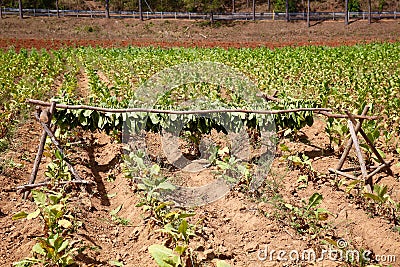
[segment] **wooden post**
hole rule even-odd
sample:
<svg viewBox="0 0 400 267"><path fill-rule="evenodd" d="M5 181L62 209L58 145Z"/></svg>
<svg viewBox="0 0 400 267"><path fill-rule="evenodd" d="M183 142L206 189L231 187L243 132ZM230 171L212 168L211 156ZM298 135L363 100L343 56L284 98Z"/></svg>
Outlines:
<svg viewBox="0 0 400 267"><path fill-rule="evenodd" d="M371 0L368 0L368 22L370 25L372 20L371 15L372 15L371 12Z"/></svg>
<svg viewBox="0 0 400 267"><path fill-rule="evenodd" d="M349 20L348 5L348 0L345 0L345 25L348 25L349 24Z"/></svg>
<svg viewBox="0 0 400 267"><path fill-rule="evenodd" d="M143 20L142 5L142 0L140 0L138 1L139 9L139 18L142 22Z"/></svg>
<svg viewBox="0 0 400 267"><path fill-rule="evenodd" d="M307 0L307 27L310 27L310 0Z"/></svg>
<svg viewBox="0 0 400 267"><path fill-rule="evenodd" d="M232 0L232 13L235 13L236 12L235 5L235 0Z"/></svg>
<svg viewBox="0 0 400 267"><path fill-rule="evenodd" d="M286 17L286 21L289 22L289 0L286 0L285 3Z"/></svg>
<svg viewBox="0 0 400 267"><path fill-rule="evenodd" d="M29 184L33 184L35 182L40 163L40 162L42 158L44 148L47 136L47 132L44 128L42 134L40 141L36 157L34 163L29 182ZM48 115L49 116L48 120L46 124L48 126L50 126L52 116L55 110L56 104L56 102L52 100ZM25 200L28 196L30 192L25 192L24 197ZM39 111L39 109L36 110Z"/></svg>
<svg viewBox="0 0 400 267"><path fill-rule="evenodd" d="M252 18L254 22L256 20L255 15L255 8L256 4L255 6L255 0L253 0L252 3Z"/></svg>
<svg viewBox="0 0 400 267"><path fill-rule="evenodd" d="M57 18L60 18L59 8L59 4L58 0L55 1L57 16Z"/></svg>
<svg viewBox="0 0 400 267"><path fill-rule="evenodd" d="M105 7L106 11L105 12L106 18L110 18L109 5L109 0L105 0Z"/></svg>
<svg viewBox="0 0 400 267"><path fill-rule="evenodd" d="M19 18L22 19L23 19L23 15L22 4L22 0L18 0L19 10Z"/></svg>

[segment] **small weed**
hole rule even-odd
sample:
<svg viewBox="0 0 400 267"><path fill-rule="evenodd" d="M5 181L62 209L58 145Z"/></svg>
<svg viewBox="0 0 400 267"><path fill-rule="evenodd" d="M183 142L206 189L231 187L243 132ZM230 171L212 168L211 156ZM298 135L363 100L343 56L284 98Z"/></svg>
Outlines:
<svg viewBox="0 0 400 267"><path fill-rule="evenodd" d="M308 181L314 180L318 175L318 174L314 169L310 160L309 157L304 154L298 154L296 155L288 156L287 159L289 163L289 167L293 169L299 169L301 173L305 174L308 178Z"/></svg>
<svg viewBox="0 0 400 267"><path fill-rule="evenodd" d="M346 192L356 200L357 204L373 216L380 216L385 218L397 226L400 222L400 202L396 202L392 199L388 193L388 188L386 185L382 186L375 184L372 193L366 192L365 188L365 182L362 180L355 180L347 186ZM358 188L356 191L355 195L351 195L352 190L356 188L357 186Z"/></svg>
<svg viewBox="0 0 400 267"><path fill-rule="evenodd" d="M112 221L113 221L118 224L126 226L130 224L130 221L131 220L120 217L117 215L120 211L122 209L123 205L121 204L110 212L111 218L112 216Z"/></svg>
<svg viewBox="0 0 400 267"><path fill-rule="evenodd" d="M307 200L309 201L302 200L302 205L298 206L293 205L285 202L282 197L277 197L272 201L271 199L270 203L273 204L276 209L272 217L296 230L300 235L307 235L312 239L316 239L320 235L323 230L329 229L329 225L322 223L328 219L330 212L325 209L316 207L323 201L323 197L320 193L315 193Z"/></svg>

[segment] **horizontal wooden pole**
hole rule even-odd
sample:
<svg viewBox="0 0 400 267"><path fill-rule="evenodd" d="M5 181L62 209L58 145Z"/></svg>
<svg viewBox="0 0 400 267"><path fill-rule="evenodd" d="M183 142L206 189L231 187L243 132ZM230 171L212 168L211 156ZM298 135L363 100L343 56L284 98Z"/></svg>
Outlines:
<svg viewBox="0 0 400 267"><path fill-rule="evenodd" d="M335 174L341 175L350 179L355 180L359 180L358 178L354 176L344 172L337 170L336 170L332 168L327 169L332 173L337 173Z"/></svg>
<svg viewBox="0 0 400 267"><path fill-rule="evenodd" d="M333 110L329 108L301 108L281 110L258 110L236 109L221 109L199 110L165 110L145 108L136 108L118 109L97 107L85 105L73 105L57 104L55 108L77 110L81 109L92 110L101 112L116 113L142 112L149 113L174 114L180 115L197 114L220 113L232 113L236 112L243 113L270 114L279 114L295 112L302 112L309 111L317 113L324 115L328 117L339 118L348 118L348 116L344 114L335 114L329 113ZM28 99L27 102L31 104L42 106L50 106L50 102L39 101L41 100ZM380 118L375 116L368 116L354 115L354 118L372 120Z"/></svg>
<svg viewBox="0 0 400 267"><path fill-rule="evenodd" d="M48 181L44 181L46 182L42 182L34 184L28 184L20 186L6 190L4 191L20 191L25 192L23 191L31 190L35 188L49 185L52 182ZM70 181L64 181L56 182L55 185L77 184L81 184L86 185L94 184L95 183L91 181L79 180L72 180Z"/></svg>

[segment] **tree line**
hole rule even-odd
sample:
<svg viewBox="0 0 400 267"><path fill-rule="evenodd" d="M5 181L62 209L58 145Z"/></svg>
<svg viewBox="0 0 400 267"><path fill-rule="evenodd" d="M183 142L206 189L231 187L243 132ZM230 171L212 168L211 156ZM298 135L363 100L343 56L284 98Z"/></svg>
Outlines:
<svg viewBox="0 0 400 267"><path fill-rule="evenodd" d="M105 9L105 17L110 17L110 10L121 11L125 10L134 11L138 11L142 20L142 12L197 12L210 14L210 20L213 20L213 14L218 13L234 13L240 10L252 9L254 19L255 17L256 6L262 4L266 5L265 11L286 12L287 20L289 20L288 14L292 12L307 12L308 15L311 11L311 1L312 1L315 10L324 0L104 0L91 2L97 5L97 9ZM0 0L0 6L20 8L20 18L23 18L22 8L45 9L84 9L89 9L84 0ZM396 8L397 10L399 0L340 0L339 3L345 12L372 11L372 9L379 11ZM345 16L345 23L348 24L348 16ZM309 22L309 15L306 20Z"/></svg>
<svg viewBox="0 0 400 267"><path fill-rule="evenodd" d="M254 0L140 0L105 0L101 1L97 0L93 2L104 8L108 1L110 9L117 11L129 10L130 11L138 11L140 2L142 2L142 10L152 12L152 11L163 12L207 12L212 9L215 12L236 12L247 8L251 8ZM88 9L86 1L82 0L0 0L1 6L18 8L19 1L24 8L49 9L55 9L58 1L59 9ZM263 11L269 11L284 12L287 4L290 12L301 12L305 10L307 5L306 0L256 0L255 5L266 4L267 8ZM372 0L372 4L377 12L396 8L396 3L399 0ZM349 11L353 12L362 11L367 11L366 9L368 0L348 0ZM318 9L318 5L328 1L320 0L311 0ZM344 9L345 0L330 2L339 4ZM322 11L330 11L328 10L319 10Z"/></svg>

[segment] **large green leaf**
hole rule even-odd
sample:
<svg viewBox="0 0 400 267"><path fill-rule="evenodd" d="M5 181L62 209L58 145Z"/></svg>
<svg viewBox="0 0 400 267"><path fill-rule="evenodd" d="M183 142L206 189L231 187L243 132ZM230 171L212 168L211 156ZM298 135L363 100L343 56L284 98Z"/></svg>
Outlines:
<svg viewBox="0 0 400 267"><path fill-rule="evenodd" d="M182 263L180 258L178 255L174 254L172 250L161 245L155 244L150 246L149 245L148 249L151 255L158 265L160 267L177 267L181 265Z"/></svg>
<svg viewBox="0 0 400 267"><path fill-rule="evenodd" d="M47 199L46 194L40 191L32 190L32 195L35 202L36 203L39 205L43 205L45 204Z"/></svg>
<svg viewBox="0 0 400 267"><path fill-rule="evenodd" d="M70 228L72 225L72 224L69 220L63 219L62 219L58 221L58 225L59 225L66 229Z"/></svg>
<svg viewBox="0 0 400 267"><path fill-rule="evenodd" d="M40 209L38 208L37 210L29 214L28 214L26 218L29 220L33 219L38 217L40 213Z"/></svg>
<svg viewBox="0 0 400 267"><path fill-rule="evenodd" d="M314 208L322 202L323 198L323 196L322 195L318 193L314 193L309 199L307 210L311 209L309 208Z"/></svg>

